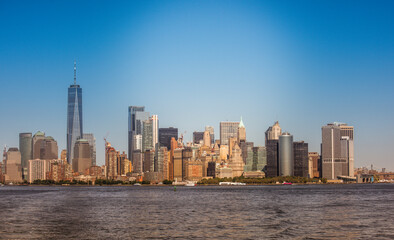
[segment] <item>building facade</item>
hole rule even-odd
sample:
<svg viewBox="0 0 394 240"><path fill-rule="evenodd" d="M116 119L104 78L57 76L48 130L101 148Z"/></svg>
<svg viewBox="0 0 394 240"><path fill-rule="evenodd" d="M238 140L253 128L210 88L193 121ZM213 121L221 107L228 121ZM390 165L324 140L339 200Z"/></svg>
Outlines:
<svg viewBox="0 0 394 240"><path fill-rule="evenodd" d="M32 133L20 133L19 136L19 148L21 155L21 163L23 179L26 179L27 181L27 175L28 175L27 171L28 167L28 161L32 159Z"/></svg>
<svg viewBox="0 0 394 240"><path fill-rule="evenodd" d="M279 136L279 166L278 164L279 172L279 176L293 176L294 174L294 157L293 140L293 136L290 134L286 132Z"/></svg>
<svg viewBox="0 0 394 240"><path fill-rule="evenodd" d="M298 141L300 142L295 142L293 143L294 147L293 146L294 152L294 176L305 177L310 177L309 173L308 162L309 164L308 149L308 144L303 141Z"/></svg>
<svg viewBox="0 0 394 240"><path fill-rule="evenodd" d="M159 139L160 147L167 147L168 150L172 149L171 148L171 138L175 138L176 141L178 138L178 128L170 127L168 128L159 128Z"/></svg>
<svg viewBox="0 0 394 240"><path fill-rule="evenodd" d="M239 122L220 122L220 144L223 145L228 145L228 140L231 136L232 137L236 139L239 137L237 136L238 130Z"/></svg>

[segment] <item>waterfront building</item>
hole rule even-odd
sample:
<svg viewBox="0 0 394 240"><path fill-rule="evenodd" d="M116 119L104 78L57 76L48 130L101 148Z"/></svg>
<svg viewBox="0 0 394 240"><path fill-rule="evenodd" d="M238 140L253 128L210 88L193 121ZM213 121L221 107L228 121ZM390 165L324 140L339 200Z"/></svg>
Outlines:
<svg viewBox="0 0 394 240"><path fill-rule="evenodd" d="M117 158L117 168L118 176L123 176L127 174L129 172L131 172L131 164L127 157L127 155L124 151L121 155L118 151Z"/></svg>
<svg viewBox="0 0 394 240"><path fill-rule="evenodd" d="M183 149L179 148L175 149L174 148L173 163L173 179L176 181L182 181L183 179L183 164L182 157Z"/></svg>
<svg viewBox="0 0 394 240"><path fill-rule="evenodd" d="M72 161L72 167L74 172L77 173L83 174L88 167L92 166L91 153L91 147L89 143L86 139L80 139L76 141L74 149L74 157Z"/></svg>
<svg viewBox="0 0 394 240"><path fill-rule="evenodd" d="M41 157L41 143L45 138L45 133L39 131L33 136L32 141L32 158L30 159L40 159Z"/></svg>
<svg viewBox="0 0 394 240"><path fill-rule="evenodd" d="M293 176L294 174L294 159L293 140L293 136L287 132L286 132L279 136L279 166L278 164L279 172L279 176Z"/></svg>
<svg viewBox="0 0 394 240"><path fill-rule="evenodd" d="M190 181L199 181L202 179L203 175L203 163L201 160L197 159L198 160L191 160L185 161L185 170L186 168L185 174L185 178L183 179Z"/></svg>
<svg viewBox="0 0 394 240"><path fill-rule="evenodd" d="M61 151L60 158L63 162L67 162L67 151L68 150L64 149Z"/></svg>
<svg viewBox="0 0 394 240"><path fill-rule="evenodd" d="M153 124L151 119L143 121L143 125L142 144L142 152L146 152L148 150L152 150L154 149L153 142Z"/></svg>
<svg viewBox="0 0 394 240"><path fill-rule="evenodd" d="M342 170L343 163L346 159L341 158L341 144L340 127L336 124L330 124L322 127L322 145L321 149L322 153L322 177L328 180L335 180L339 176L343 175Z"/></svg>
<svg viewBox="0 0 394 240"><path fill-rule="evenodd" d="M353 140L349 137L351 136L342 136L341 139L341 158L345 160L344 161L342 168L342 172L343 176L355 177L354 176L354 147Z"/></svg>
<svg viewBox="0 0 394 240"><path fill-rule="evenodd" d="M130 161L131 159L132 164L134 164L133 158L132 157L134 149L134 135L141 134L142 136L143 128L143 121L149 120L149 112L145 112L145 107L143 106L129 106L128 111L128 154Z"/></svg>
<svg viewBox="0 0 394 240"><path fill-rule="evenodd" d="M95 166L96 164L96 139L93 134L94 133L84 133L83 135L83 139L86 139L88 142L90 146L91 160L91 166Z"/></svg>
<svg viewBox="0 0 394 240"><path fill-rule="evenodd" d="M143 171L143 165L144 157L144 153L143 153L139 150L135 150L133 153L133 158L134 163L132 164L133 166L133 172L139 174L141 174Z"/></svg>
<svg viewBox="0 0 394 240"><path fill-rule="evenodd" d="M203 145L209 147L211 146L211 141L210 136L211 138L209 131L204 131L203 136Z"/></svg>
<svg viewBox="0 0 394 240"><path fill-rule="evenodd" d="M215 171L216 169L216 162L214 161L210 161L212 162L208 162L207 175L207 177L213 177L213 179L216 175Z"/></svg>
<svg viewBox="0 0 394 240"><path fill-rule="evenodd" d="M179 148L178 147L178 143L177 140L173 137L171 138L170 147L170 151L169 168L169 180L174 180L174 167L175 169L174 161L175 149Z"/></svg>
<svg viewBox="0 0 394 240"><path fill-rule="evenodd" d="M162 147L158 150L157 159L157 169L158 170L154 169L161 174L162 178L161 180L164 180L169 179L168 164L168 159L169 153L166 147Z"/></svg>
<svg viewBox="0 0 394 240"><path fill-rule="evenodd" d="M303 141L298 141L300 142L295 142L293 143L294 155L294 176L305 177L311 177L308 173L308 164L309 160L308 153L308 144Z"/></svg>
<svg viewBox="0 0 394 240"><path fill-rule="evenodd" d="M27 181L27 176L28 160L32 159L32 133L20 133L19 136L19 148L21 155L21 159L22 175L23 179L26 179Z"/></svg>
<svg viewBox="0 0 394 240"><path fill-rule="evenodd" d="M47 180L47 173L50 172L51 162L51 160L43 159L36 159L32 160L29 160L28 173L28 180L30 184L36 180Z"/></svg>
<svg viewBox="0 0 394 240"><path fill-rule="evenodd" d="M214 128L211 126L206 126L205 129L206 132L207 130L210 134L211 144L215 144L214 132Z"/></svg>
<svg viewBox="0 0 394 240"><path fill-rule="evenodd" d="M267 156L266 147L257 146L252 148L253 152L253 169L256 169L256 171L262 171L266 168L267 164Z"/></svg>
<svg viewBox="0 0 394 240"><path fill-rule="evenodd" d="M67 117L67 160L70 165L74 154L74 150L75 144L78 139L82 138L83 134L83 129L82 106L82 88L76 84L76 64L74 61L74 84L68 88L68 94ZM35 156L34 157L35 160Z"/></svg>
<svg viewBox="0 0 394 240"><path fill-rule="evenodd" d="M277 140L268 140L266 144L267 158L267 169L266 176L269 177L275 177L279 175L278 170L278 165L279 155L278 157L279 149L278 150L279 141Z"/></svg>
<svg viewBox="0 0 394 240"><path fill-rule="evenodd" d="M282 135L281 127L280 126L278 121L276 121L273 126L270 126L265 133L265 144L267 147L267 142L270 140L279 140L279 136Z"/></svg>
<svg viewBox="0 0 394 240"><path fill-rule="evenodd" d="M203 141L204 137L204 132L195 132L197 131L193 132L193 143L195 144L199 144Z"/></svg>
<svg viewBox="0 0 394 240"><path fill-rule="evenodd" d="M63 160L45 160L50 162L50 170L49 170L47 179L53 180L53 181L57 182L66 180L71 181L73 177L72 174L72 166L65 161ZM32 163L35 164L41 164L40 166L42 167L42 162L37 162L39 163ZM37 169L37 165L33 168Z"/></svg>
<svg viewBox="0 0 394 240"><path fill-rule="evenodd" d="M219 178L233 178L233 170L231 168L227 167L217 167L215 173L216 173L216 177Z"/></svg>
<svg viewBox="0 0 394 240"><path fill-rule="evenodd" d="M159 128L159 139L160 147L165 146L163 147L167 147L167 149L171 149L171 140L173 137L176 141L178 138L178 129L173 127L168 127L170 128Z"/></svg>
<svg viewBox="0 0 394 240"><path fill-rule="evenodd" d="M237 135L238 131L239 122L220 122L220 144L223 145L227 145L229 144L228 141L230 137L233 138L237 139Z"/></svg>
<svg viewBox="0 0 394 240"><path fill-rule="evenodd" d="M243 142L241 145L242 154L243 162L245 163L244 170L245 172L256 171L257 171L257 164L256 166L254 162L253 149L253 143L252 143L248 145L247 144Z"/></svg>
<svg viewBox="0 0 394 240"><path fill-rule="evenodd" d="M242 142L246 142L246 132L245 128L242 118L242 116L240 122L238 126L237 137L237 141L239 145Z"/></svg>
<svg viewBox="0 0 394 240"><path fill-rule="evenodd" d="M153 148L156 148L156 146L159 142L159 124L158 115L152 115L151 119L152 123L152 143Z"/></svg>
<svg viewBox="0 0 394 240"><path fill-rule="evenodd" d="M320 155L316 152L310 152L308 153L309 161L309 174L311 178L320 178L320 166L319 168L320 162L319 164L320 159Z"/></svg>
<svg viewBox="0 0 394 240"><path fill-rule="evenodd" d="M242 176L242 175L244 171L244 165L245 165L241 156L241 150L237 143L235 144L232 150L232 155L229 160L228 167L232 169L233 171L233 177L237 177Z"/></svg>
<svg viewBox="0 0 394 240"><path fill-rule="evenodd" d="M118 175L117 162L117 158L118 152L113 148L109 142L106 142L105 159L106 174L104 175L108 178L106 179L116 179Z"/></svg>
<svg viewBox="0 0 394 240"><path fill-rule="evenodd" d="M17 183L22 182L22 175L21 158L21 154L18 148L9 148L7 152L6 153L4 164L5 170L4 178L6 183L10 182Z"/></svg>

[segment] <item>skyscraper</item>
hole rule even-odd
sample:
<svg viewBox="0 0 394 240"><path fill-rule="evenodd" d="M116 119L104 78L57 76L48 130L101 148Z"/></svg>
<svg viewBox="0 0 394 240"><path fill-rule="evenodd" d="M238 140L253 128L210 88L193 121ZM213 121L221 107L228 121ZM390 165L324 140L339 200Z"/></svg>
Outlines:
<svg viewBox="0 0 394 240"><path fill-rule="evenodd" d="M230 137L234 137L236 140L238 131L239 122L220 122L220 144L223 145L227 145Z"/></svg>
<svg viewBox="0 0 394 240"><path fill-rule="evenodd" d="M274 177L278 176L278 150L278 140L268 140L266 144L267 158L267 165L266 176L269 177Z"/></svg>
<svg viewBox="0 0 394 240"><path fill-rule="evenodd" d="M159 139L160 147L163 146L167 147L168 150L172 149L171 148L171 138L175 138L176 141L178 138L178 128L168 127L170 128L159 128Z"/></svg>
<svg viewBox="0 0 394 240"><path fill-rule="evenodd" d="M159 124L158 115L152 115L151 119L152 123L152 134L153 148L156 148L156 144L157 145L159 141L158 140L159 136L158 134Z"/></svg>
<svg viewBox="0 0 394 240"><path fill-rule="evenodd" d="M204 132L195 132L197 131L193 132L193 143L196 144L200 144L200 141L203 141L204 136Z"/></svg>
<svg viewBox="0 0 394 240"><path fill-rule="evenodd" d="M153 144L152 135L153 137L153 127L152 120L147 120L143 121L143 125L142 144L142 152L145 152L146 150L150 150L154 149Z"/></svg>
<svg viewBox="0 0 394 240"><path fill-rule="evenodd" d="M335 124L328 124L327 126L323 126L322 129L322 177L329 180L333 180L342 175L342 165L341 163L343 159L341 159L341 152L340 131L340 127Z"/></svg>
<svg viewBox="0 0 394 240"><path fill-rule="evenodd" d="M91 147L87 139L78 139L75 145L73 161L72 162L72 167L74 171L75 172L84 173L86 169L92 166L91 153Z"/></svg>
<svg viewBox="0 0 394 240"><path fill-rule="evenodd" d="M279 137L282 133L281 128L278 122L279 121L276 121L273 126L270 126L265 133L265 143L267 146L267 141L270 140L279 140Z"/></svg>
<svg viewBox="0 0 394 240"><path fill-rule="evenodd" d="M19 136L19 148L21 155L21 160L22 174L24 179L27 179L27 175L28 161L32 159L32 133L20 133Z"/></svg>
<svg viewBox="0 0 394 240"><path fill-rule="evenodd" d="M70 165L74 154L74 149L76 141L83 136L83 130L82 107L82 88L76 84L76 62L74 62L74 84L68 88L68 96L67 119L67 160Z"/></svg>
<svg viewBox="0 0 394 240"><path fill-rule="evenodd" d="M142 136L143 122L144 121L149 120L149 112L145 112L145 107L143 106L129 106L128 111L128 154L129 158L132 162L133 164L132 154L134 150L134 135L141 134Z"/></svg>
<svg viewBox="0 0 394 240"><path fill-rule="evenodd" d="M242 142L246 142L246 132L245 127L241 116L241 120L238 127L237 138L238 136L237 142L238 140L238 144Z"/></svg>
<svg viewBox="0 0 394 240"><path fill-rule="evenodd" d="M214 144L215 143L214 132L214 128L211 126L206 126L205 129L205 131L209 131L210 134L211 144Z"/></svg>
<svg viewBox="0 0 394 240"><path fill-rule="evenodd" d="M308 167L309 158L308 155L308 144L303 141L298 141L300 142L295 142L293 143L294 155L294 176L304 177L308 177L309 170ZM314 176L309 176L309 177L313 177Z"/></svg>
<svg viewBox="0 0 394 240"><path fill-rule="evenodd" d="M91 164L92 166L96 166L96 139L93 134L94 133L84 133L83 135L83 139L86 139L88 142L90 146L91 162L92 160Z"/></svg>
<svg viewBox="0 0 394 240"><path fill-rule="evenodd" d="M293 176L294 174L294 157L293 140L293 136L286 132L279 136L279 176Z"/></svg>

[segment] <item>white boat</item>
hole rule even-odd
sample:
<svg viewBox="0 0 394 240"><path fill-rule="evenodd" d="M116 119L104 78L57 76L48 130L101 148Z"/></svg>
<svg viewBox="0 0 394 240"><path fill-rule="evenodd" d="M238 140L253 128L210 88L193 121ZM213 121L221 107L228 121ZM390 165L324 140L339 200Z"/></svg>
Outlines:
<svg viewBox="0 0 394 240"><path fill-rule="evenodd" d="M230 185L233 186L242 186L246 185L246 183L236 182L220 182L219 185L230 186Z"/></svg>
<svg viewBox="0 0 394 240"><path fill-rule="evenodd" d="M141 186L141 184L139 183L135 183L134 186Z"/></svg>
<svg viewBox="0 0 394 240"><path fill-rule="evenodd" d="M184 185L188 187L192 187L196 186L196 184L191 182L187 183Z"/></svg>

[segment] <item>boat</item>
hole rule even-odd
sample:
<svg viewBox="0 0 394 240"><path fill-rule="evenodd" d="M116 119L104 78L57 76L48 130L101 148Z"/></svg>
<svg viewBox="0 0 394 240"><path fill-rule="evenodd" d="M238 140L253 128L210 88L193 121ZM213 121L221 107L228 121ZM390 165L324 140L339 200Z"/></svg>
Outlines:
<svg viewBox="0 0 394 240"><path fill-rule="evenodd" d="M141 184L139 183L135 183L134 186L141 186Z"/></svg>
<svg viewBox="0 0 394 240"><path fill-rule="evenodd" d="M290 182L284 182L281 184L286 185L292 185L292 183Z"/></svg>
<svg viewBox="0 0 394 240"><path fill-rule="evenodd" d="M188 187L192 187L196 186L196 184L191 182L189 182L184 185Z"/></svg>
<svg viewBox="0 0 394 240"><path fill-rule="evenodd" d="M224 186L242 186L246 185L246 183L236 182L220 182L219 185Z"/></svg>

